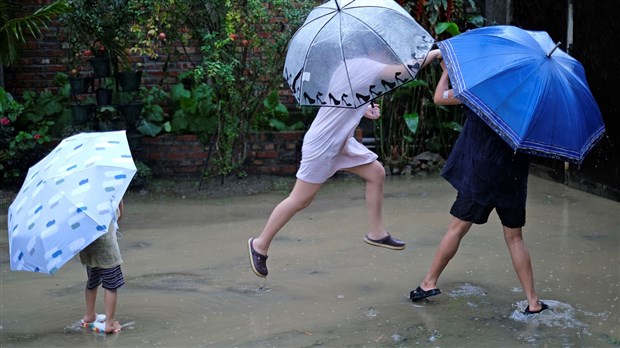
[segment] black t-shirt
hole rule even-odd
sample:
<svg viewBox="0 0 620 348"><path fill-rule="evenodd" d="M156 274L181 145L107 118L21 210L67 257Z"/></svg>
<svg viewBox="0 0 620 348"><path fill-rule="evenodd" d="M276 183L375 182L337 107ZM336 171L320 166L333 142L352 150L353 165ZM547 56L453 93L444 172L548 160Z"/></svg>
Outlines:
<svg viewBox="0 0 620 348"><path fill-rule="evenodd" d="M460 194L484 206L495 206L506 208L525 209L527 189L527 181L529 169L529 159L528 155L516 152L489 127L483 120L467 107L463 106L467 119L442 171L441 175L457 189Z"/></svg>

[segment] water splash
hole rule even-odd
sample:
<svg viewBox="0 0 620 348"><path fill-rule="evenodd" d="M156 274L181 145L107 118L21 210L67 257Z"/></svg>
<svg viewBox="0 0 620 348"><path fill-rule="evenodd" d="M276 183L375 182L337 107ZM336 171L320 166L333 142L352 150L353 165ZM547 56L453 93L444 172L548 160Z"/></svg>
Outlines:
<svg viewBox="0 0 620 348"><path fill-rule="evenodd" d="M448 292L448 296L453 298L462 297L468 297L473 296L478 297L487 295L487 291L484 288L467 283L465 283L459 287Z"/></svg>
<svg viewBox="0 0 620 348"><path fill-rule="evenodd" d="M512 314L510 318L517 321L531 323L529 324L544 325L550 327L587 329L587 325L580 321L576 317L576 309L569 304L551 300L542 300L551 308L540 313L532 315L525 315L523 312L527 306L527 301L522 301L518 302L514 305L517 309Z"/></svg>

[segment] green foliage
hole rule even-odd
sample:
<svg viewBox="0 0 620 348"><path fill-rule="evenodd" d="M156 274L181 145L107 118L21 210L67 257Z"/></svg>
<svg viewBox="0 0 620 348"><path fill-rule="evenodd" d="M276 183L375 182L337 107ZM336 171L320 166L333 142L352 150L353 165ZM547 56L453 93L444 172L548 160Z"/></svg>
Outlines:
<svg viewBox="0 0 620 348"><path fill-rule="evenodd" d="M170 122L166 120L164 110L161 105L167 103L169 99L168 93L156 86L149 87L151 88L141 87L140 90L144 105L142 111L142 118L137 128L140 133L150 136L155 136L163 132L171 132L172 128Z"/></svg>
<svg viewBox="0 0 620 348"><path fill-rule="evenodd" d="M263 102L273 90L278 90L282 82L281 76L287 44L293 33L316 3L312 1L258 0L251 0L240 2L228 0L211 0L204 6L210 10L195 27L203 29L200 34L203 59L200 65L190 74L183 76L193 78L194 83L206 82L213 88L216 108L218 158L215 159L219 174L225 176L240 168L244 161L246 148L246 134L265 121L256 119L264 118L266 112ZM276 21L272 18L286 18L285 22Z"/></svg>
<svg viewBox="0 0 620 348"><path fill-rule="evenodd" d="M48 5L41 7L33 13L29 15L17 18L16 14L22 7L7 0L0 0L0 65L11 65L18 59L18 50L26 41L26 35L28 34L34 37L40 37L42 34L42 29L47 28L47 24L56 16L63 13L67 10L67 5L65 0L59 0Z"/></svg>
<svg viewBox="0 0 620 348"><path fill-rule="evenodd" d="M206 144L209 140L209 137L215 133L217 129L217 116L216 114L217 106L214 101L214 91L212 87L205 83L201 83L191 90L186 90L183 84L178 84L172 87L170 95L174 110L171 123L171 131L177 133L190 133L199 135L199 140Z"/></svg>
<svg viewBox="0 0 620 348"><path fill-rule="evenodd" d="M286 131L299 130L304 128L304 123L301 121L291 122L295 120L290 119L289 112L285 105L281 103L278 91L274 90L263 100L263 110L255 120L256 124L254 128L258 130L267 129L274 129L280 131Z"/></svg>
<svg viewBox="0 0 620 348"><path fill-rule="evenodd" d="M8 93L2 88L0 88L0 174L6 184L15 184L24 176L30 166L39 161L45 149L44 144L50 141L49 131L54 122L47 120L36 113L30 111L31 105L25 105L17 101ZM36 104L36 100L31 98L26 102L29 104Z"/></svg>
<svg viewBox="0 0 620 348"><path fill-rule="evenodd" d="M59 21L62 26L60 40L69 44L69 62L70 68L76 68L85 65L85 60L89 59L89 55L84 53L89 50L91 55L109 55L115 62L123 67L129 67L129 57L126 50L130 45L130 24L134 21L135 14L131 11L131 7L127 5L127 1L117 0L66 0L69 9L59 17Z"/></svg>

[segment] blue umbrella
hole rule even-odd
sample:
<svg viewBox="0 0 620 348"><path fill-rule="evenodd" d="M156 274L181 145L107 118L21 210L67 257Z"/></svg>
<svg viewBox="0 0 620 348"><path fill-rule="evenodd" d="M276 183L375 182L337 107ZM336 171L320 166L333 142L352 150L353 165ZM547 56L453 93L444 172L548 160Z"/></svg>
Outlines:
<svg viewBox="0 0 620 348"><path fill-rule="evenodd" d="M604 133L605 129L600 110L588 87L583 66L575 59L559 49L546 32L525 30L512 26L492 26L475 29L437 43L447 66L455 97L469 107L491 126L514 150L554 158L579 164Z"/></svg>
<svg viewBox="0 0 620 348"><path fill-rule="evenodd" d="M8 211L8 230L10 265L11 271L27 271L54 274L59 268L96 239L108 231L115 209L119 204L136 170L124 130L115 132L83 133L66 138L42 160L29 169L25 181Z"/></svg>

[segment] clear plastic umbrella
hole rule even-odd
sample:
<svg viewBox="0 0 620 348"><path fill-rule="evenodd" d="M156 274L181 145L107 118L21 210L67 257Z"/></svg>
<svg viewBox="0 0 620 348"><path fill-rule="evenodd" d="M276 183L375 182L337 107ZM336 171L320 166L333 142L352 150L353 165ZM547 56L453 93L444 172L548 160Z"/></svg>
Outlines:
<svg viewBox="0 0 620 348"><path fill-rule="evenodd" d="M414 79L421 65L434 43L432 36L411 17L408 12L392 0L332 0L313 9L304 22L289 42L284 69L284 76L301 106L323 106L357 108ZM364 78L355 78L361 71L352 68L346 63L361 58L371 60L379 64L400 66L388 76L377 76L361 72ZM335 73L340 77L337 85L332 84Z"/></svg>
<svg viewBox="0 0 620 348"><path fill-rule="evenodd" d="M24 183L8 210L8 232L10 259L10 267L12 271L27 271L54 274L59 268L96 239L108 231L108 226L112 220L115 209L119 204L136 170L129 148L125 131L82 133L66 138L42 160L29 169Z"/></svg>

